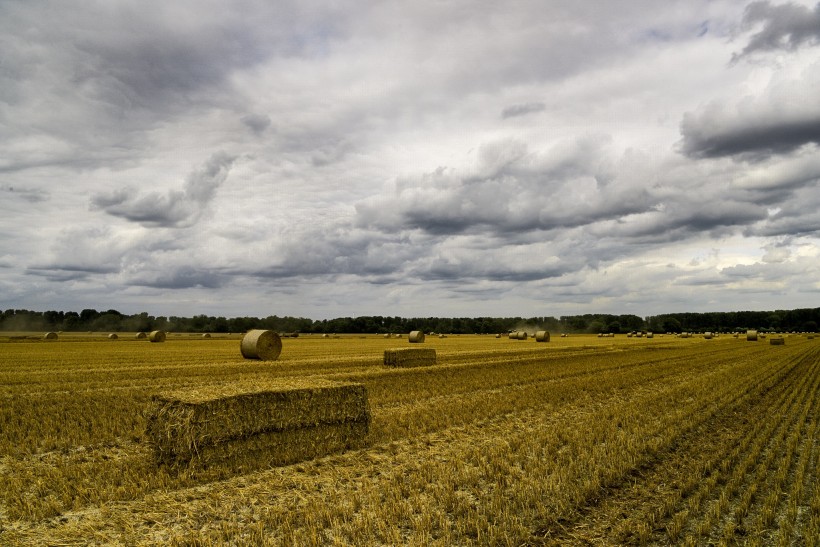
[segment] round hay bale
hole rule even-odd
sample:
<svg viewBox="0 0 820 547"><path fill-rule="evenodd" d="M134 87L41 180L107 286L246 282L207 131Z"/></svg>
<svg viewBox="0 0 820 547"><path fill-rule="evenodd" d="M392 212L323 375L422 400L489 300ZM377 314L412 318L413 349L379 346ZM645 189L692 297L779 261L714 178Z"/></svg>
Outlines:
<svg viewBox="0 0 820 547"><path fill-rule="evenodd" d="M654 333L652 332L647 332L646 334L646 338L650 339L654 338Z"/></svg>
<svg viewBox="0 0 820 547"><path fill-rule="evenodd" d="M517 331L512 331L508 334L508 338L514 340L518 338L518 334Z"/></svg>
<svg viewBox="0 0 820 547"><path fill-rule="evenodd" d="M713 333L711 332L705 332L703 336L705 337L703 338L709 340L713 338Z"/></svg>
<svg viewBox="0 0 820 547"><path fill-rule="evenodd" d="M496 338L498 339L502 337L501 336L500 334L496 334L495 337Z"/></svg>
<svg viewBox="0 0 820 547"><path fill-rule="evenodd" d="M208 339L211 338L211 334L209 333L203 333L202 336L202 338Z"/></svg>
<svg viewBox="0 0 820 547"><path fill-rule="evenodd" d="M49 332L45 333L43 338L46 340L54 340L58 339L58 334L55 332Z"/></svg>
<svg viewBox="0 0 820 547"><path fill-rule="evenodd" d="M565 338L569 336L565 333L563 333L559 336L563 338Z"/></svg>
<svg viewBox="0 0 820 547"><path fill-rule="evenodd" d="M151 332L148 336L148 340L153 343L161 343L165 341L166 337L166 333L161 330L156 330Z"/></svg>
<svg viewBox="0 0 820 547"><path fill-rule="evenodd" d="M108 335L108 339L112 340L116 340L118 339L118 335L115 333L111 333Z"/></svg>
<svg viewBox="0 0 820 547"><path fill-rule="evenodd" d="M517 335L517 338L520 340L527 340L529 335L528 334L526 331L519 331Z"/></svg>
<svg viewBox="0 0 820 547"><path fill-rule="evenodd" d="M758 341L758 332L755 330L747 330L746 336L746 340L749 341Z"/></svg>
<svg viewBox="0 0 820 547"><path fill-rule="evenodd" d="M424 343L425 335L423 331L411 331L408 336L409 342L412 343Z"/></svg>
<svg viewBox="0 0 820 547"><path fill-rule="evenodd" d="M549 342L550 340L550 334L549 332L544 330L545 331L537 331L535 335L535 338L536 342Z"/></svg>
<svg viewBox="0 0 820 547"><path fill-rule="evenodd" d="M147 336L145 332L139 332L135 334L135 339L143 339L147 338Z"/></svg>
<svg viewBox="0 0 820 547"><path fill-rule="evenodd" d="M276 360L281 353L282 345L281 339L277 333L273 331L261 329L255 329L247 332L241 341L240 348L242 356L247 359L270 360Z"/></svg>
<svg viewBox="0 0 820 547"><path fill-rule="evenodd" d="M387 339L388 339L392 336L389 334L384 334L384 338Z"/></svg>
<svg viewBox="0 0 820 547"><path fill-rule="evenodd" d="M785 339L781 336L779 337L774 337L770 338L770 345L785 345Z"/></svg>

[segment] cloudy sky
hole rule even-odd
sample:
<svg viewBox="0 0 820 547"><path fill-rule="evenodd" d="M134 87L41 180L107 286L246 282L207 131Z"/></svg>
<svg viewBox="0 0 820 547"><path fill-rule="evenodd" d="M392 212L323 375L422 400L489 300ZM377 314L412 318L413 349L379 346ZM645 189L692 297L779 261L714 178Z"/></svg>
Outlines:
<svg viewBox="0 0 820 547"><path fill-rule="evenodd" d="M82 2L0 0L0 309L73 310L87 308L159 315L300 316L316 319L363 315L438 316L519 316L787 309L820 306L820 6L816 1L638 0L580 2L576 0L352 2L102 0Z"/></svg>

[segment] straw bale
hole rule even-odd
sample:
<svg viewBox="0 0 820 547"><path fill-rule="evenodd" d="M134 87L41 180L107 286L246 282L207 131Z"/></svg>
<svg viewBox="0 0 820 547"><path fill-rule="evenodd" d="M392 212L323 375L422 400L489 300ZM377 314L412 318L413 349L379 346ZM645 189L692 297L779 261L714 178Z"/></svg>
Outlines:
<svg viewBox="0 0 820 547"><path fill-rule="evenodd" d="M749 341L757 341L758 339L758 332L755 330L747 330L746 336L746 340Z"/></svg>
<svg viewBox="0 0 820 547"><path fill-rule="evenodd" d="M713 338L713 333L711 332L705 332L703 336L705 340L706 339L709 340Z"/></svg>
<svg viewBox="0 0 820 547"><path fill-rule="evenodd" d="M516 331L510 331L507 338L515 340L518 339L518 332Z"/></svg>
<svg viewBox="0 0 820 547"><path fill-rule="evenodd" d="M135 339L143 339L147 338L147 336L145 332L139 332L135 334Z"/></svg>
<svg viewBox="0 0 820 547"><path fill-rule="evenodd" d="M242 356L247 359L272 360L276 360L280 355L282 347L282 343L278 334L274 331L259 329L255 329L247 332L241 341L240 348Z"/></svg>
<svg viewBox="0 0 820 547"><path fill-rule="evenodd" d="M423 343L425 339L425 335L423 331L411 331L408 336L409 342L412 343Z"/></svg>
<svg viewBox="0 0 820 547"><path fill-rule="evenodd" d="M651 339L655 338L654 337L654 333L652 332L647 332L646 334L646 338Z"/></svg>
<svg viewBox="0 0 820 547"><path fill-rule="evenodd" d="M432 348L394 348L384 350L384 365L394 367L409 367L430 366L436 364L436 350Z"/></svg>
<svg viewBox="0 0 820 547"><path fill-rule="evenodd" d="M785 345L785 339L781 336L777 337L774 337L770 338L770 345Z"/></svg>
<svg viewBox="0 0 820 547"><path fill-rule="evenodd" d="M148 336L148 340L153 343L161 343L165 341L166 337L166 333L161 330L156 330L151 332Z"/></svg>
<svg viewBox="0 0 820 547"><path fill-rule="evenodd" d="M43 337L43 339L48 340L54 340L58 339L58 334L55 332L47 332Z"/></svg>
<svg viewBox="0 0 820 547"><path fill-rule="evenodd" d="M535 338L536 342L549 342L550 340L550 334L549 332L544 330L545 331L537 331L535 335Z"/></svg>
<svg viewBox="0 0 820 547"><path fill-rule="evenodd" d="M163 393L152 397L152 409L148 419L146 437L160 460L192 460L205 448L264 434L297 429L311 429L319 426L352 422L362 424L366 428L370 421L370 414L365 386L361 384L332 382L327 380L305 379L285 380L256 384L238 383ZM265 438L256 440L264 446Z"/></svg>
<svg viewBox="0 0 820 547"><path fill-rule="evenodd" d="M529 335L528 334L526 331L518 331L517 335L517 339L520 340L527 340Z"/></svg>
<svg viewBox="0 0 820 547"><path fill-rule="evenodd" d="M211 338L211 334L209 333L203 333L201 337L204 338Z"/></svg>
<svg viewBox="0 0 820 547"><path fill-rule="evenodd" d="M112 340L116 340L118 339L118 335L115 333L110 333L108 336L108 338Z"/></svg>

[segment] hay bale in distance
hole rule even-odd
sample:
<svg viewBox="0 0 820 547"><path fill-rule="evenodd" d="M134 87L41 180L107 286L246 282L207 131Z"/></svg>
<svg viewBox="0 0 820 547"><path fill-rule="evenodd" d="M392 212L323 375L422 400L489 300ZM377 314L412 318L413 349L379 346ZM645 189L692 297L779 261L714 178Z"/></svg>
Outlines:
<svg viewBox="0 0 820 547"><path fill-rule="evenodd" d="M749 341L758 341L758 332L755 330L747 330L746 336L746 340Z"/></svg>
<svg viewBox="0 0 820 547"><path fill-rule="evenodd" d="M217 463L236 458L249 451L273 464L289 463L322 455L361 443L368 432L370 414L365 385L312 379L273 380L266 384L244 383L175 391L153 396L145 437L161 463Z"/></svg>
<svg viewBox="0 0 820 547"><path fill-rule="evenodd" d="M526 331L518 331L517 335L517 339L520 340L527 340L529 335L528 334Z"/></svg>
<svg viewBox="0 0 820 547"><path fill-rule="evenodd" d="M118 335L115 333L111 333L108 335L108 339L112 340L116 340L118 339Z"/></svg>
<svg viewBox="0 0 820 547"><path fill-rule="evenodd" d="M211 338L211 334L209 333L203 333L201 336L202 338L207 339Z"/></svg>
<svg viewBox="0 0 820 547"><path fill-rule="evenodd" d="M705 332L703 336L705 338L703 339L711 340L713 337L713 333L711 332Z"/></svg>
<svg viewBox="0 0 820 547"><path fill-rule="evenodd" d="M407 367L431 366L436 364L436 350L432 348L395 348L384 350L384 366L409 368Z"/></svg>
<svg viewBox="0 0 820 547"><path fill-rule="evenodd" d="M647 332L646 334L646 338L651 339L655 338L654 337L654 333L652 332Z"/></svg>
<svg viewBox="0 0 820 547"><path fill-rule="evenodd" d="M156 330L151 332L150 332L148 336L148 340L153 343L163 343L166 339L166 333L161 330Z"/></svg>
<svg viewBox="0 0 820 547"><path fill-rule="evenodd" d="M537 331L535 335L535 338L536 342L549 342L550 340L550 334L549 332L544 330L545 331Z"/></svg>
<svg viewBox="0 0 820 547"><path fill-rule="evenodd" d="M58 334L55 332L48 332L44 334L43 339L46 340L54 340L58 339Z"/></svg>
<svg viewBox="0 0 820 547"><path fill-rule="evenodd" d="M261 329L255 329L247 332L243 338L240 345L240 349L242 356L246 359L271 360L275 360L279 357L282 347L282 343L278 334L273 331Z"/></svg>
<svg viewBox="0 0 820 547"><path fill-rule="evenodd" d="M409 343L423 343L425 339L425 335L423 331L411 331L408 336Z"/></svg>
<svg viewBox="0 0 820 547"><path fill-rule="evenodd" d="M135 335L135 339L146 339L147 337L146 333L144 332L137 332Z"/></svg>
<svg viewBox="0 0 820 547"><path fill-rule="evenodd" d="M770 338L770 345L785 345L785 339L781 336L777 337L774 337Z"/></svg>

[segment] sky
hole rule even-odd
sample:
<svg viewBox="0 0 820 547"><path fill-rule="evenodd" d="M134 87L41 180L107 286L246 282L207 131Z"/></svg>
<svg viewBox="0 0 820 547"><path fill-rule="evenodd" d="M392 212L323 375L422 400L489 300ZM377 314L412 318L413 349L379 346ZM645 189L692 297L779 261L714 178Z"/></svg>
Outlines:
<svg viewBox="0 0 820 547"><path fill-rule="evenodd" d="M820 306L820 5L809 1L651 0L515 0L508 2L451 0L324 2L249 0L106 0L78 2L0 0L0 309L58 310L113 309L129 314L331 318L367 315L415 317L533 317L606 313L648 316L662 313L809 308Z"/></svg>

